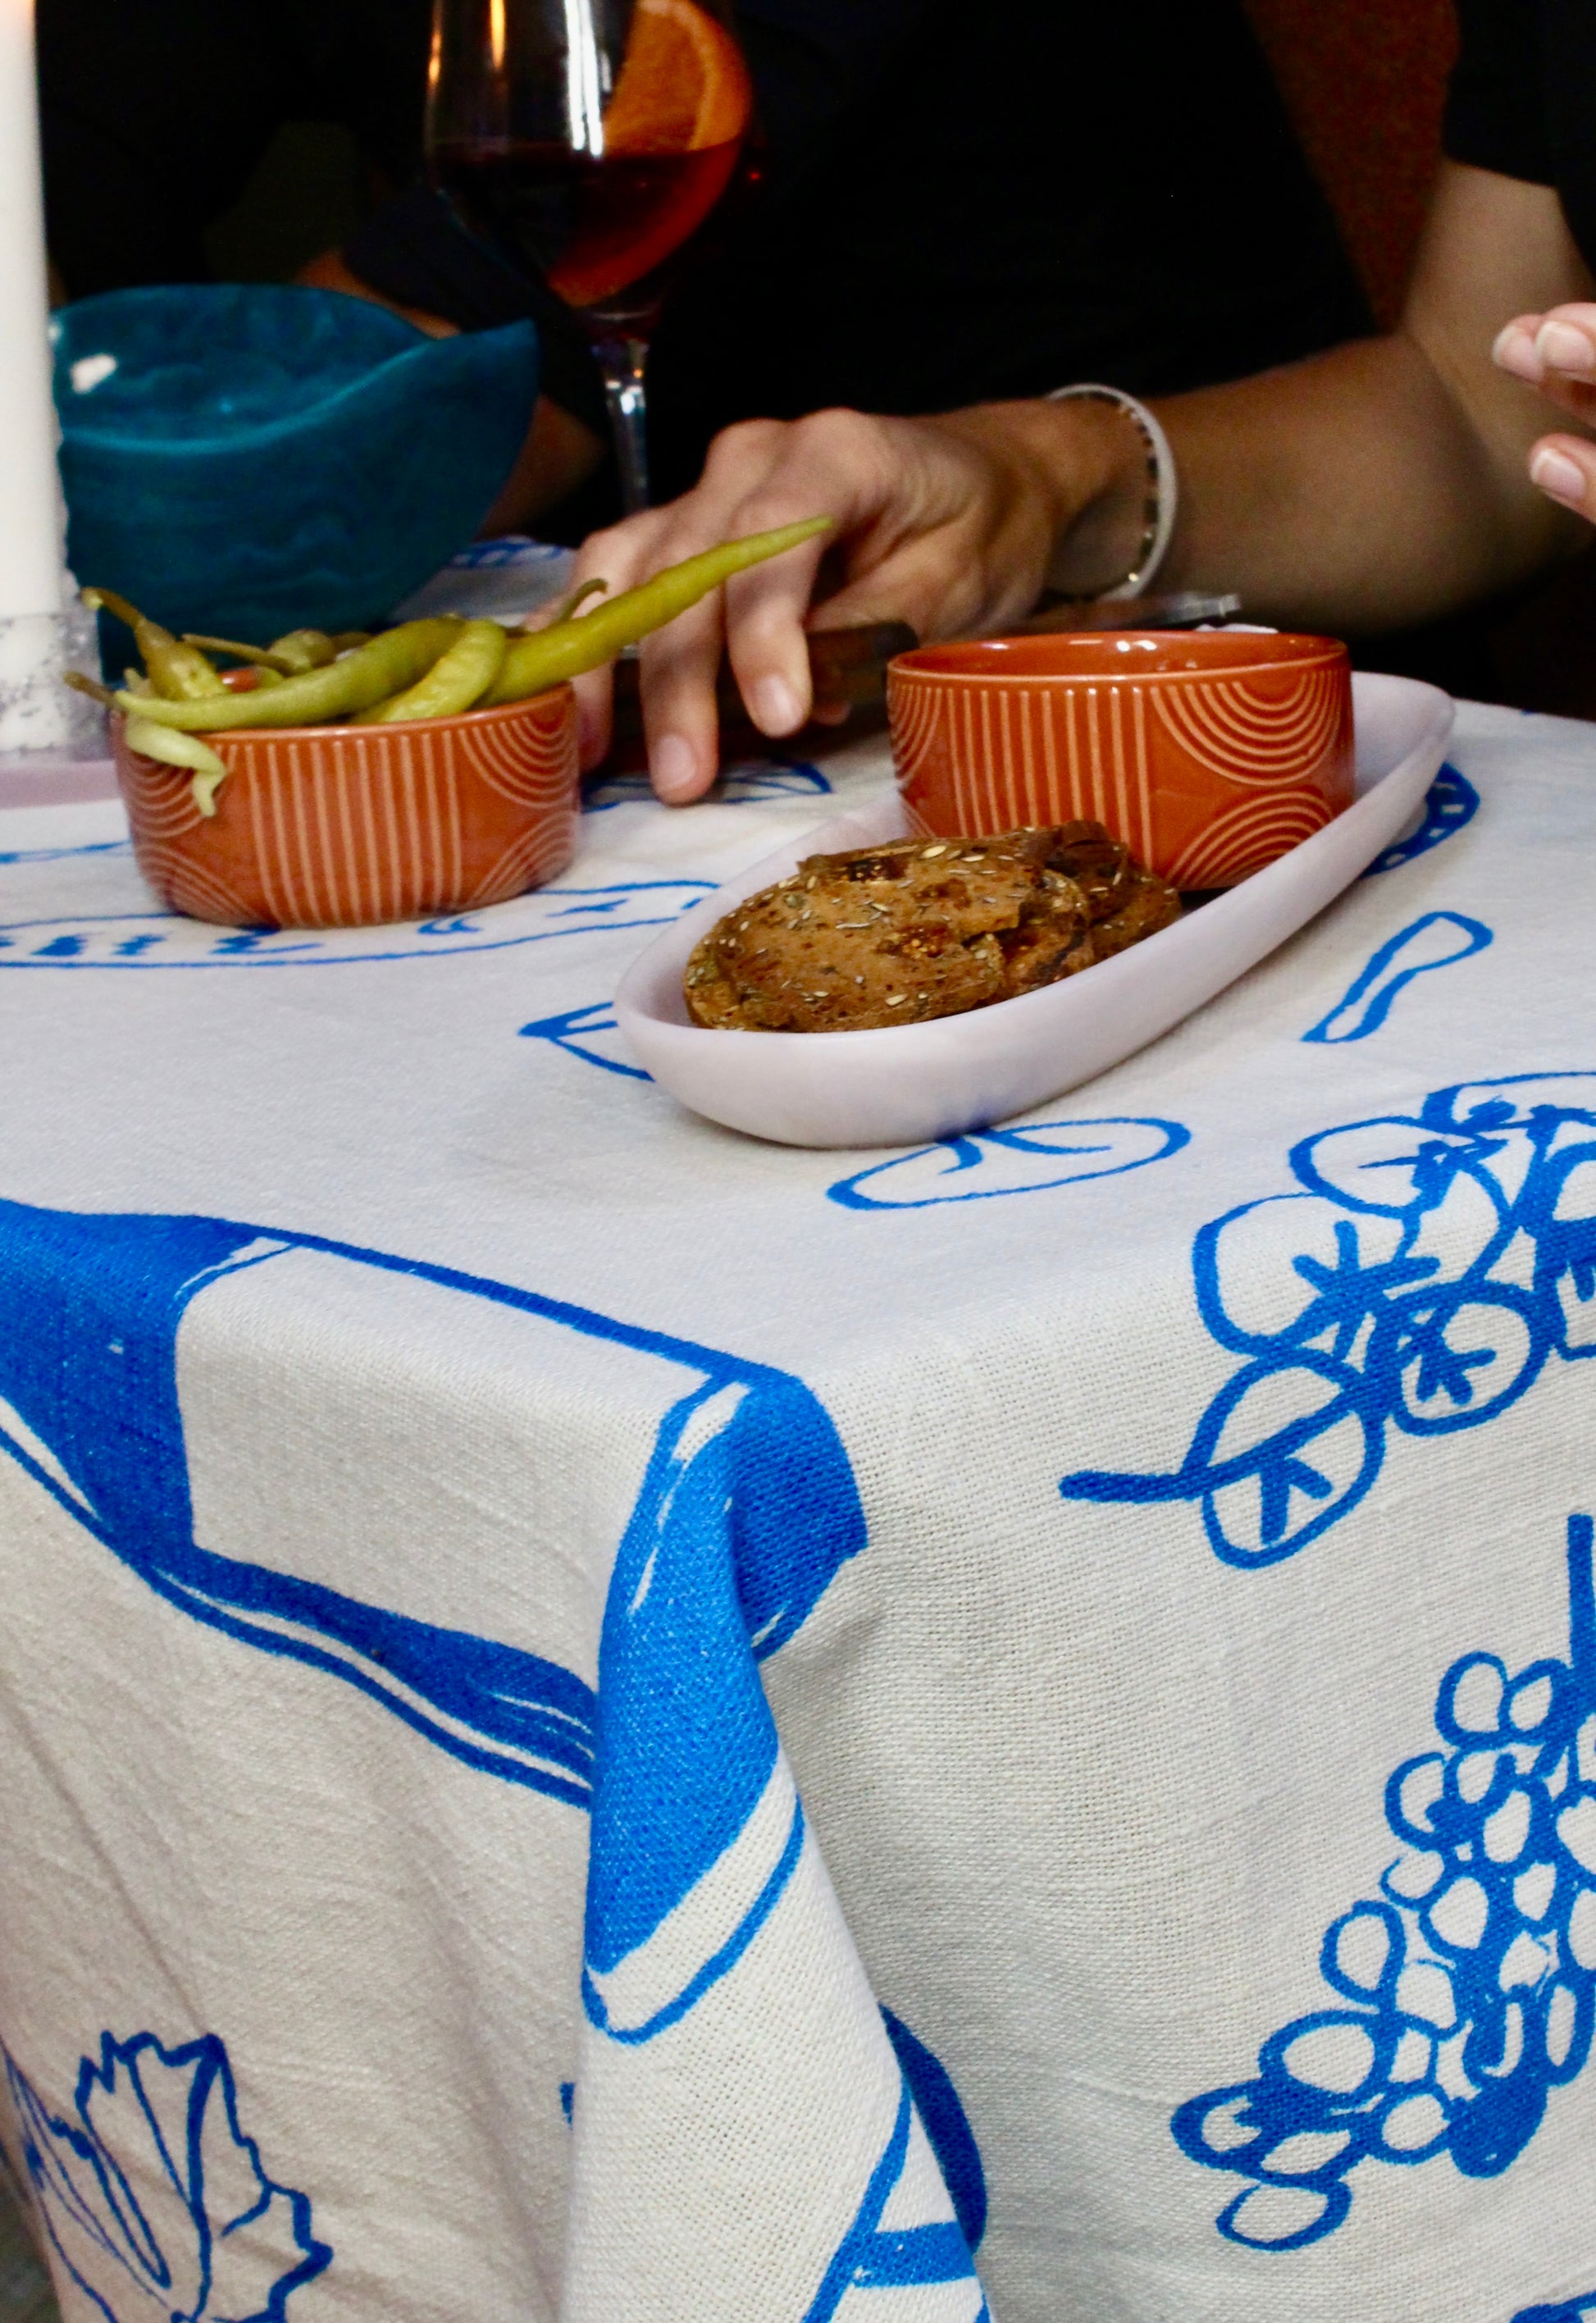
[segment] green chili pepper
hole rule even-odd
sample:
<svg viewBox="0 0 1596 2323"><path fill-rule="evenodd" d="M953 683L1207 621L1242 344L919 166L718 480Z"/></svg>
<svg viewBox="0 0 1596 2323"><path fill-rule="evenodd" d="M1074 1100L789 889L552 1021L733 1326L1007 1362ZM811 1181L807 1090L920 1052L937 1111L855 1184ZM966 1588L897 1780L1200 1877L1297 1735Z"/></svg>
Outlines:
<svg viewBox="0 0 1596 2323"><path fill-rule="evenodd" d="M572 618L582 605L593 596L607 593L610 584L606 579L594 577L577 587L555 608L549 622L545 626L553 626Z"/></svg>
<svg viewBox="0 0 1596 2323"><path fill-rule="evenodd" d="M82 592L82 601L93 611L104 607L131 629L157 694L177 701L202 700L223 693L220 677L205 656L191 645L181 643L167 629L142 614L116 592L91 588Z"/></svg>
<svg viewBox="0 0 1596 2323"><path fill-rule="evenodd" d="M316 629L302 629L289 632L272 642L271 652L287 675L299 674L327 666L335 658L337 649L331 637Z"/></svg>
<svg viewBox="0 0 1596 2323"><path fill-rule="evenodd" d="M583 618L565 620L513 638L498 678L486 695L487 703L495 704L526 698L611 661L622 649L677 617L736 574L784 552L830 528L831 519L816 518L725 544L663 571L643 585L611 599Z"/></svg>
<svg viewBox="0 0 1596 2323"><path fill-rule="evenodd" d="M488 690L502 667L509 640L504 629L494 620L467 620L454 642L417 684L358 714L353 723L399 722L452 716L470 709Z"/></svg>
<svg viewBox="0 0 1596 2323"><path fill-rule="evenodd" d="M413 621L384 633L334 663L284 679L280 684L242 694L225 692L206 702L140 701L124 694L114 697L114 708L155 719L163 725L193 732L326 723L370 707L417 682L454 642L461 628L457 620Z"/></svg>
<svg viewBox="0 0 1596 2323"><path fill-rule="evenodd" d="M282 661L289 675L326 666L344 653L371 642L371 632L353 631L330 636L313 628L294 630L273 641L271 653Z"/></svg>
<svg viewBox="0 0 1596 2323"><path fill-rule="evenodd" d="M156 761L190 772L192 798L201 815L209 818L216 813L215 793L229 771L218 754L197 735L162 726L142 715L128 716L124 731L127 748Z"/></svg>
<svg viewBox="0 0 1596 2323"><path fill-rule="evenodd" d="M186 632L182 642L210 653L224 653L241 662L274 672L284 676L295 674L305 666L281 654L229 639Z"/></svg>

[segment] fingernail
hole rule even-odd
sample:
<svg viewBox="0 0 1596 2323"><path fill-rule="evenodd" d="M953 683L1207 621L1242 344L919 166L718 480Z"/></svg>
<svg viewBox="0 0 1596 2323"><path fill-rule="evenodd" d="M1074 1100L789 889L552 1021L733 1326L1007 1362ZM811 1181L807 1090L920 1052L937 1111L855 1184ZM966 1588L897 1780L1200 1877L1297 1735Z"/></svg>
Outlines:
<svg viewBox="0 0 1596 2323"><path fill-rule="evenodd" d="M1536 352L1535 338L1520 324L1513 323L1504 327L1494 342L1491 352L1493 362L1500 368L1531 383L1538 384L1543 377L1543 366Z"/></svg>
<svg viewBox="0 0 1596 2323"><path fill-rule="evenodd" d="M1551 498L1573 507L1582 507L1586 495L1587 481L1583 472L1571 457L1550 448L1536 452L1530 462L1529 473L1536 485Z"/></svg>
<svg viewBox="0 0 1596 2323"><path fill-rule="evenodd" d="M1555 370L1582 377L1596 376L1596 346L1583 332L1565 323L1553 321L1544 324L1536 338L1536 351L1545 364Z"/></svg>
<svg viewBox="0 0 1596 2323"><path fill-rule="evenodd" d="M781 734L792 731L802 723L803 713L799 698L793 687L782 675L772 674L758 680L753 690L752 707L757 723L766 733Z"/></svg>
<svg viewBox="0 0 1596 2323"><path fill-rule="evenodd" d="M655 742L651 754L651 772L655 789L666 801L683 801L696 794L699 776L698 756L691 743L683 735L666 734Z"/></svg>

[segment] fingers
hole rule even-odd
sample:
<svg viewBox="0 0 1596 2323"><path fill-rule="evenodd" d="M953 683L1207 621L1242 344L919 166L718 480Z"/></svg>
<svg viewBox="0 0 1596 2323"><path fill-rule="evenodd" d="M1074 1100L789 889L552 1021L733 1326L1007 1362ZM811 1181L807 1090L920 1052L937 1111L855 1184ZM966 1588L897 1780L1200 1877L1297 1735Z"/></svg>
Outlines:
<svg viewBox="0 0 1596 2323"><path fill-rule="evenodd" d="M1542 315L1526 315L1512 319L1499 335L1491 353L1499 366L1533 385L1543 385L1548 376L1564 376L1588 382L1596 381L1596 304L1567 304Z"/></svg>
<svg viewBox="0 0 1596 2323"><path fill-rule="evenodd" d="M841 565L842 585L825 608L838 623L903 619L923 636L952 633L1023 609L1041 587L1052 546L1054 491L1033 487L1023 429L1011 447L1008 437L1030 407L994 407L981 426L871 418L848 411L823 411L794 423L749 422L726 431L712 445L701 483L681 500L595 537L582 551L574 579L602 574L618 590L721 542L817 515L832 519L832 532L750 570L643 642L639 655L640 690L651 776L661 798L682 803L708 791L717 774L716 669L726 652L754 723L773 739L796 731L812 710L812 691L805 624L824 559ZM592 764L609 740L609 695L602 680L581 685L584 764Z"/></svg>
<svg viewBox="0 0 1596 2323"><path fill-rule="evenodd" d="M817 539L742 576L645 641L640 650L640 684L651 775L659 795L677 803L700 796L712 785L717 769L719 739L714 682L729 631L732 663L751 717L761 730L775 737L794 731L804 722L811 704L810 666L802 626L825 543ZM814 514L837 514L835 491L824 463L812 463L793 448L811 423L753 422L727 431L714 441L700 485L661 515L665 527L653 546L656 565L677 562L714 545Z"/></svg>
<svg viewBox="0 0 1596 2323"><path fill-rule="evenodd" d="M1505 326L1493 344L1492 356L1499 368L1533 386L1576 419L1596 418L1596 304L1571 302L1542 315L1519 316ZM1596 523L1596 445L1576 436L1559 434L1545 436L1532 447L1527 463L1531 482L1555 501Z"/></svg>
<svg viewBox="0 0 1596 2323"><path fill-rule="evenodd" d="M1585 420L1596 416L1596 305L1579 303L1562 306L1545 314L1519 316L1505 326L1493 344L1492 356L1499 368L1533 386L1572 416Z"/></svg>
<svg viewBox="0 0 1596 2323"><path fill-rule="evenodd" d="M1583 438L1557 434L1542 439L1531 451L1528 465L1531 480L1550 499L1596 523L1596 445Z"/></svg>
<svg viewBox="0 0 1596 2323"><path fill-rule="evenodd" d="M688 803L711 788L718 770L719 727L714 685L723 644L722 601L718 592L645 641L639 650L641 693L650 776L658 796L668 803Z"/></svg>
<svg viewBox="0 0 1596 2323"><path fill-rule="evenodd" d="M1534 314L1515 317L1500 330L1491 348L1492 361L1498 367L1528 384L1540 386L1546 368L1536 344L1543 318Z"/></svg>
<svg viewBox="0 0 1596 2323"><path fill-rule="evenodd" d="M578 677L573 682L577 701L579 766L584 775L596 769L609 754L613 730L613 680L611 668L606 667Z"/></svg>
<svg viewBox="0 0 1596 2323"><path fill-rule="evenodd" d="M890 424L847 411L825 411L793 424L767 446L766 472L738 509L738 529L757 530L820 514L832 518L833 532L736 578L727 593L728 647L738 688L756 726L772 738L793 733L806 721L813 703L805 624L823 559L835 542L855 559L894 499L902 480L902 465L893 454Z"/></svg>
<svg viewBox="0 0 1596 2323"><path fill-rule="evenodd" d="M588 582L602 578L608 584L605 595L614 595L637 584L655 569L653 546L661 527L662 512L652 510L589 537L579 552L562 603ZM580 764L583 774L593 770L609 753L612 731L613 677L607 666L580 677L573 683L577 700ZM595 596L578 608L578 614L592 611L602 599ZM558 608L551 605L546 617L552 617ZM536 619L526 626L540 626Z"/></svg>

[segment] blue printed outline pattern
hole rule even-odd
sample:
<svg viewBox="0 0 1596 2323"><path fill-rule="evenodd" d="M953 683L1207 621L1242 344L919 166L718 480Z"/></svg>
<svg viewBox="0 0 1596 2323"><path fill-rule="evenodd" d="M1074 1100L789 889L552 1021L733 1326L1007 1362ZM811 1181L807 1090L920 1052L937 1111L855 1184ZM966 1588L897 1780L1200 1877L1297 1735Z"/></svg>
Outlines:
<svg viewBox="0 0 1596 2323"><path fill-rule="evenodd" d="M1452 911L1439 910L1426 914L1380 944L1344 993L1320 1021L1301 1036L1305 1042L1336 1045L1369 1038L1384 1024L1400 992L1417 978L1459 964L1492 945L1495 932L1478 920ZM1432 928L1448 924L1462 932L1463 947L1438 958L1425 960L1405 969L1396 969L1396 962ZM1362 1001L1365 1003L1362 1014L1349 1030L1332 1029Z"/></svg>
<svg viewBox="0 0 1596 2323"><path fill-rule="evenodd" d="M587 1064L618 1076L652 1083L653 1077L642 1069L583 1045L584 1039L619 1031L612 1000L603 1000L529 1022L518 1028L518 1037L543 1041Z"/></svg>
<svg viewBox="0 0 1596 2323"><path fill-rule="evenodd" d="M1240 1207L1199 1230L1191 1256L1198 1314L1216 1344L1245 1359L1207 1405L1179 1467L1167 1474L1076 1470L1059 1487L1064 1499L1101 1503L1197 1502L1215 1555L1250 1570L1297 1555L1361 1504L1380 1475L1392 1429L1415 1440L1486 1425L1527 1396L1553 1356L1573 1363L1596 1357L1596 1339L1575 1344L1571 1324L1596 1313L1596 1220L1563 1210L1573 1175L1596 1164L1596 1073L1515 1075L1432 1091L1415 1114L1348 1124L1299 1142L1288 1159L1300 1188L1336 1208L1334 1261L1303 1251L1291 1264L1309 1293L1290 1322L1269 1331L1250 1327L1227 1301L1225 1235L1243 1219L1302 1196L1269 1197ZM1453 1198L1466 1198L1491 1221L1466 1265L1450 1272L1422 1243ZM1513 1091L1546 1082L1591 1084L1590 1105L1522 1101ZM1236 1485L1258 1492L1258 1524L1233 1533L1221 1496ZM1377 1163L1344 1165L1335 1159L1360 1139L1390 1134ZM1314 1446L1340 1434L1343 1481L1315 1464ZM1280 1418L1281 1382L1289 1380L1300 1410ZM1492 1171L1498 1160L1522 1171L1518 1186ZM1380 1222L1386 1222L1390 1246L1364 1247ZM1400 1199L1384 1180L1396 1171L1403 1181Z"/></svg>
<svg viewBox="0 0 1596 2323"><path fill-rule="evenodd" d="M18 1371L27 1358L28 1333L0 1342L0 1394L17 1408L65 1473L66 1483L0 1424L0 1448L78 1524L179 1611L248 1646L304 1662L352 1685L427 1740L473 1768L582 1808L592 1801L597 1708L592 1689L573 1673L536 1654L352 1600L327 1587L207 1551L194 1539L176 1382L176 1331L190 1299L218 1274L294 1251L316 1252L441 1287L679 1364L702 1382L666 1415L628 1533L645 1556L667 1531L682 1481L676 1448L702 1406L730 1388L752 1398L760 1428L789 1446L795 1487L810 1492L811 1538L798 1531L764 1573L752 1552L737 1577L750 1607L754 1659L767 1657L794 1633L842 1563L864 1547L864 1520L846 1455L825 1410L792 1374L506 1283L330 1238L218 1219L47 1212L0 1200L0 1290L8 1258L85 1297L77 1271L109 1262L118 1297L140 1270L161 1270L136 1294L153 1302L144 1409L132 1437L143 1469L124 1474L112 1455L116 1432L93 1406L94 1379L83 1360L60 1367L68 1402L52 1426L29 1419ZM741 1529L768 1539L776 1517L762 1490L742 1511Z"/></svg>
<svg viewBox="0 0 1596 2323"><path fill-rule="evenodd" d="M338 932L308 933L267 928L218 929L208 952L200 957L157 959L147 956L163 938L158 933L129 934L112 958L84 957L93 930L106 928L194 930L197 923L178 914L157 912L61 914L37 920L0 923L0 971L33 969L106 972L204 972L220 969L362 966L413 959L484 955L572 936L673 925L716 887L714 880L684 878L623 882L592 889L548 887L535 892L540 905L563 906L546 916L573 923L539 926L525 932L467 943L447 941L450 936L482 934L467 914L415 923L416 932L434 941L384 950L337 950ZM678 909L618 922L610 915L624 909L628 897L693 890ZM16 955L17 937L60 931L37 951ZM491 908L499 914L513 912L529 899L523 897Z"/></svg>
<svg viewBox="0 0 1596 2323"><path fill-rule="evenodd" d="M280 1234L216 1218L48 1212L0 1203L0 1303L21 1325L0 1338L0 1391L21 1431L0 1444L56 1502L179 1610L252 1645L313 1662L355 1684L468 1762L592 1809L582 1989L591 2020L622 2046L648 2042L688 2015L743 1957L791 1886L807 1833L795 1792L778 1856L713 1951L680 1934L673 1915L710 1871L726 1863L735 1886L738 1848L761 1803L789 1782L756 1665L793 1635L866 1536L853 1472L827 1413L793 1376L517 1288L325 1236ZM664 1413L606 1591L596 1699L570 1675L536 1657L357 1604L290 1576L217 1558L195 1544L175 1371L178 1328L188 1302L207 1282L305 1250L467 1292L679 1364L697 1382ZM883 2026L897 2061L903 2136L884 2160L848 2245L845 2279L889 2284L974 2280L967 2231L979 2236L986 2205L980 2156L953 2084L932 2053L884 2011ZM34 2127L97 2167L87 2092L151 2049L168 2069L195 2063L191 2111L223 2073L234 2143L243 2146L224 2049L213 2037L169 2054L148 2034L120 2046L105 2035L101 2070L84 2061L78 2130L32 2105ZM495 1713L573 1716L560 1686L582 1694L590 1792L506 1760ZM927 2140L954 2181L954 2220L883 2234L879 2211L902 2172L912 2089L922 2094ZM629 1964L656 1938L662 1949L644 1969L659 1993L661 1965L676 1988L644 2025L609 2024L595 1980ZM287 2293L331 2257L311 2236L307 2200L266 2185L292 2201L301 2259L253 2323L280 2323ZM494 1749L469 1749L424 1713L438 1702ZM316 1645L320 1633L365 1648L366 1666L351 1668ZM408 1634L417 1649L399 1669L415 1701L383 1688ZM136 2249L158 2274L161 2257L148 2233ZM197 2192L189 2207L197 2236L210 2230ZM544 1756L578 1756L568 1731ZM285 1606L310 1634L283 1634ZM744 1862L757 1875L760 1835ZM576 2093L559 2088L568 2120Z"/></svg>
<svg viewBox="0 0 1596 2323"><path fill-rule="evenodd" d="M1394 870L1454 837L1472 821L1481 805L1480 795L1458 768L1449 762L1443 765L1426 796L1419 826L1410 836L1398 840L1382 851L1362 875L1365 879Z"/></svg>
<svg viewBox="0 0 1596 2323"><path fill-rule="evenodd" d="M1183 1124L1155 1117L1106 1117L1090 1120L1035 1123L948 1138L872 1165L827 1188L828 1198L840 1207L871 1212L905 1211L938 1207L949 1202L990 1199L1059 1188L1126 1173L1167 1160L1190 1143L1191 1133ZM942 1151L950 1156L944 1178L981 1170L996 1155L1011 1152L1049 1160L1114 1151L1113 1146L1051 1146L1036 1142L1045 1132L1126 1129L1159 1132L1164 1141L1160 1150L1102 1168L1037 1178L1032 1184L967 1187L963 1191L934 1193L909 1200L883 1200L865 1190L872 1181L898 1172Z"/></svg>
<svg viewBox="0 0 1596 2323"><path fill-rule="evenodd" d="M78 858L115 853L131 857L132 842L126 839L62 846L0 850L0 867L58 861Z"/></svg>
<svg viewBox="0 0 1596 2323"><path fill-rule="evenodd" d="M147 2031L123 2043L105 2032L98 2058L82 2057L75 2089L76 2121L50 2113L7 2050L0 2049L13 2104L23 2133L24 2166L51 2245L72 2280L110 2323L136 2323L142 2306L122 2318L79 2271L62 2238L56 2202L109 2262L122 2268L140 2299L162 2300L174 2323L206 2323L217 2242L262 2217L280 2196L285 2203L298 2261L278 2277L264 2303L247 2317L228 2317L225 2323L283 2323L290 2294L322 2273L333 2261L333 2247L314 2235L309 2198L267 2177L257 2144L242 2131L234 2072L224 2043L213 2034L169 2050ZM186 2310L170 2309L175 2274L126 2175L96 2132L91 2114L96 2089L115 2098L118 2069L124 2069L160 2162L194 2232L200 2294ZM206 2206L203 2145L208 2108L219 2097L233 2144L244 2157L261 2190L255 2204L231 2220L214 2222ZM182 2154L175 2154L140 2077L146 2059L174 2074L189 2073ZM74 2181L63 2160L64 2148L92 2177L97 2199Z"/></svg>
<svg viewBox="0 0 1596 2323"><path fill-rule="evenodd" d="M960 2228L971 2254L978 2249L986 2232L988 2201L984 2166L977 2141L953 2080L935 2053L889 2008L881 2004L880 2014L937 2160Z"/></svg>
<svg viewBox="0 0 1596 2323"><path fill-rule="evenodd" d="M902 2176L908 2154L913 2107L907 2079L900 2078L900 2098L892 2130L850 2229L833 2255L803 2323L830 2323L850 2290L931 2286L974 2280L977 2274L967 2239L957 2219L884 2232L879 2222ZM974 2323L991 2323L990 2310L984 2298Z"/></svg>
<svg viewBox="0 0 1596 2323"><path fill-rule="evenodd" d="M834 795L834 786L821 770L811 762L798 759L735 766L722 772L705 803L735 807L789 796L816 797ZM601 813L627 804L654 804L654 794L648 775L639 772L601 775L583 790L583 813Z"/></svg>
<svg viewBox="0 0 1596 2323"><path fill-rule="evenodd" d="M795 1803L789 1830L780 1858L751 1905L718 1951L701 1965L675 1996L639 2026L620 2028L611 2023L590 1969L584 1964L582 1978L582 1997L587 2022L620 2046L643 2046L682 2020L736 1966L772 1914L790 1883L803 1850L807 1828L801 1803Z"/></svg>
<svg viewBox="0 0 1596 2323"><path fill-rule="evenodd" d="M1319 1968L1337 2003L1290 2022L1262 2044L1257 2078L1206 2092L1176 2110L1170 2130L1189 2160L1248 2181L1215 2221L1222 2236L1253 2249L1285 2253L1317 2243L1344 2225L1353 2203L1349 2174L1365 2161L1415 2167L1445 2153L1465 2177L1498 2178L1517 2162L1540 2127L1552 2092L1584 2070L1596 2025L1596 1594L1591 1518L1574 1515L1568 1522L1569 1648L1566 1660L1540 1657L1515 1674L1494 1654L1470 1652L1451 1664L1439 1686L1434 1722L1444 1748L1405 1761L1389 1779L1384 1800L1387 1824L1407 1851L1381 1877L1380 1900L1360 1902L1328 1928ZM1268 2235L1247 2231L1247 2208L1286 2190L1300 2225Z"/></svg>

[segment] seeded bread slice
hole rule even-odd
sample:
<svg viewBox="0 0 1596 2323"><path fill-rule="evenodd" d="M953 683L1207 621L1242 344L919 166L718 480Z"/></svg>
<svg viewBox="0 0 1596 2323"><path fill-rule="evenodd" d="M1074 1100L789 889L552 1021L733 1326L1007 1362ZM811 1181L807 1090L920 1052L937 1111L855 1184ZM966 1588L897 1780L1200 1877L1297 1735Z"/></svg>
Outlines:
<svg viewBox="0 0 1596 2323"><path fill-rule="evenodd" d="M708 1028L799 1031L878 1028L967 1012L1070 975L1146 936L1179 915L1179 897L1096 823L1077 822L1059 827L1020 830L987 839L909 840L805 859L787 879L750 897L717 923L693 950L685 974L685 998L693 1022Z"/></svg>

